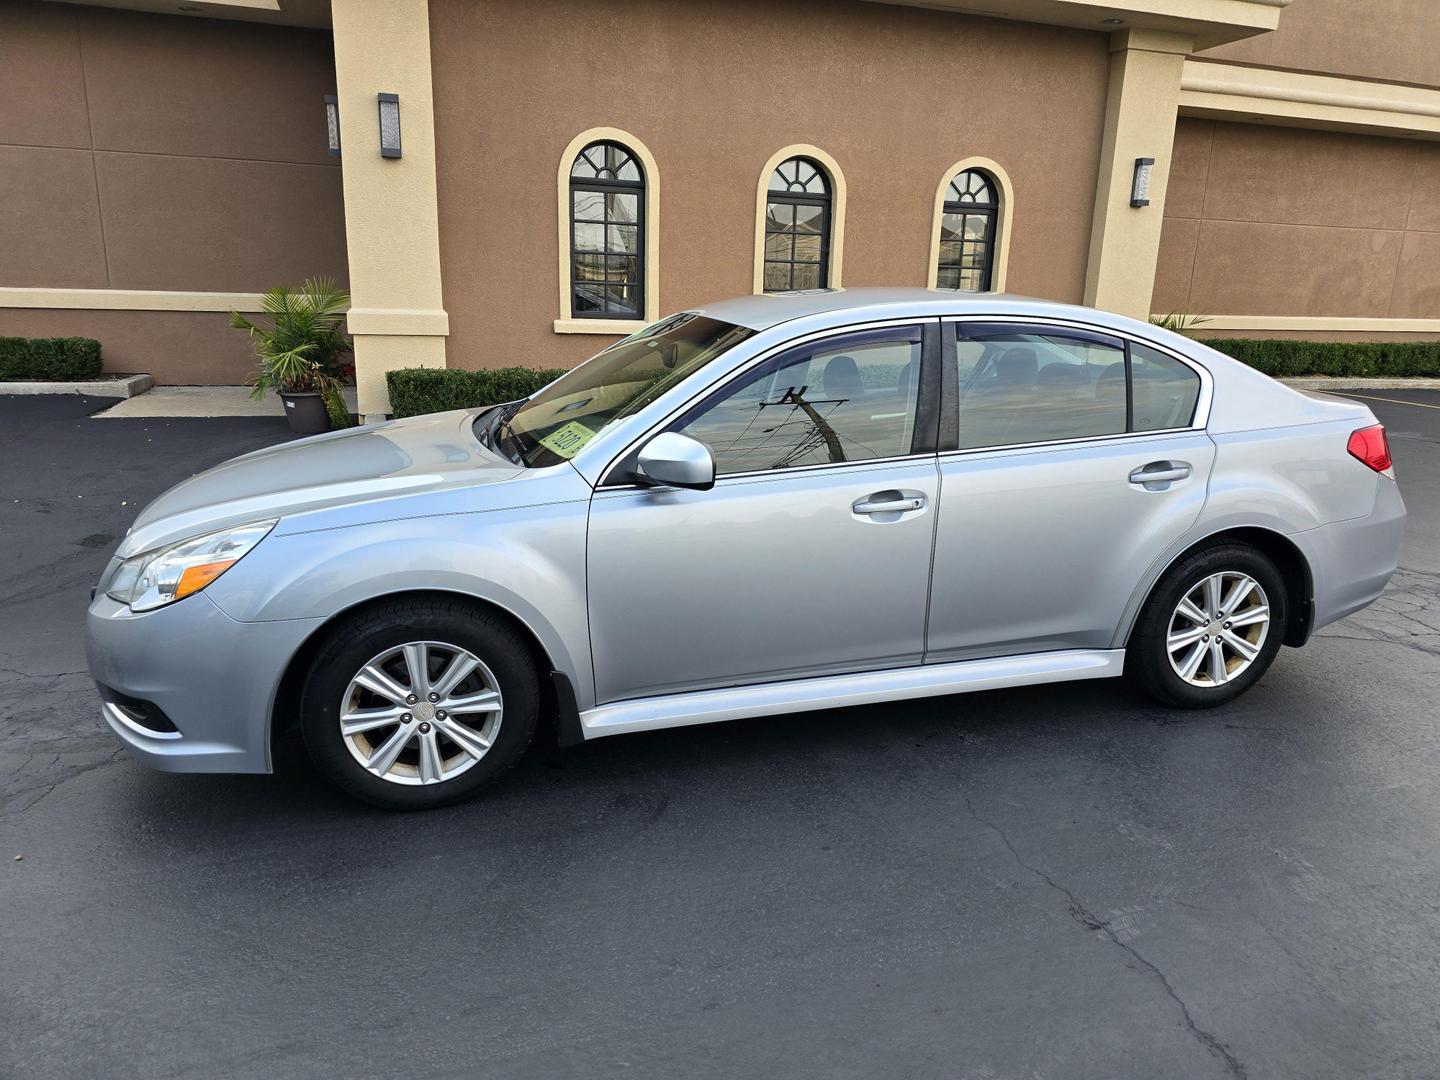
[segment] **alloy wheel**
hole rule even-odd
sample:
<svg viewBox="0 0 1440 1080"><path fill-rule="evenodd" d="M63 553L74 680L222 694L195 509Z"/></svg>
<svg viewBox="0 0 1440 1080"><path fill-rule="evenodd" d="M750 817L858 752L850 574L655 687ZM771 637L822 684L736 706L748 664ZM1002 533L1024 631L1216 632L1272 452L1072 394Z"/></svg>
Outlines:
<svg viewBox="0 0 1440 1080"><path fill-rule="evenodd" d="M1271 621L1269 604L1264 590L1253 577L1238 571L1224 571L1203 578L1182 595L1168 624L1166 649L1173 671L1188 684L1199 687L1220 686L1242 675L1261 653Z"/></svg>
<svg viewBox="0 0 1440 1080"><path fill-rule="evenodd" d="M388 782L405 785L429 785L451 780L477 764L493 746L502 721L503 701L494 673L475 655L457 645L436 641L416 641L390 648L370 659L351 679L342 697L339 714L340 733L353 758L372 774Z"/></svg>

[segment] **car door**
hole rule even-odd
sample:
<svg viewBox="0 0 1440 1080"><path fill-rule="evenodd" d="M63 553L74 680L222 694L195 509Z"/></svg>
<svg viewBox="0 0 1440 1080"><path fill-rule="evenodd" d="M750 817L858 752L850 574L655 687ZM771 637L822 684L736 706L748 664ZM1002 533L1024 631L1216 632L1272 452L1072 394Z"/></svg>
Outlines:
<svg viewBox="0 0 1440 1080"><path fill-rule="evenodd" d="M919 664L923 660L925 615L938 479L934 449L938 426L939 320L833 333L784 348L693 405L664 427L705 442L716 460L716 485L705 491L601 483L591 503L587 561L589 607L597 702L848 671Z"/></svg>
<svg viewBox="0 0 1440 1080"><path fill-rule="evenodd" d="M1215 448L1205 432L1192 425L1207 396L1201 371L1168 354L1114 336L1061 325L960 321L946 322L943 365L947 406L941 437L942 506L938 518L926 662L1066 649L1108 647L1135 587L1152 563L1196 521L1204 501Z"/></svg>

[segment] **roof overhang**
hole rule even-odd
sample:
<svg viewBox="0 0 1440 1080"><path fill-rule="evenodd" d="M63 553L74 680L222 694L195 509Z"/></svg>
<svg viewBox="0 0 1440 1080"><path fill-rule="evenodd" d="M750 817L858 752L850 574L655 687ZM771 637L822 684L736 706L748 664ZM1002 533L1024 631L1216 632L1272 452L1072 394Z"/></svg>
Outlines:
<svg viewBox="0 0 1440 1080"><path fill-rule="evenodd" d="M331 25L330 0L52 0L52 2L81 3L85 5L200 18L235 20L304 27L328 29Z"/></svg>
<svg viewBox="0 0 1440 1080"><path fill-rule="evenodd" d="M891 3L974 15L1048 24L1095 31L1138 30L1159 31L1190 38L1198 51L1276 30L1281 12L1292 0L1067 0L869 0L876 3Z"/></svg>

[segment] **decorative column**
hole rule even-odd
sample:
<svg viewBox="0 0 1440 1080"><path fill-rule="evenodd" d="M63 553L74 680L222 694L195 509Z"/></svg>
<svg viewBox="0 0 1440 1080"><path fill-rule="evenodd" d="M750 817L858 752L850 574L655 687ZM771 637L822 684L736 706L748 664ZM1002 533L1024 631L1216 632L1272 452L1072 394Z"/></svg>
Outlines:
<svg viewBox="0 0 1440 1080"><path fill-rule="evenodd" d="M366 420L378 419L390 409L384 373L399 367L444 367L448 316L443 306L439 252L432 86L427 0L346 0L332 5L351 303L347 324L354 340L359 411Z"/></svg>
<svg viewBox="0 0 1440 1080"><path fill-rule="evenodd" d="M1136 29L1112 35L1110 73L1104 134L1094 211L1085 296L1085 304L1146 320L1149 314L1158 256L1183 65L1193 45L1190 37L1166 32ZM1136 193L1137 162L1150 158L1148 191ZM1136 206L1135 194L1142 194L1146 204Z"/></svg>

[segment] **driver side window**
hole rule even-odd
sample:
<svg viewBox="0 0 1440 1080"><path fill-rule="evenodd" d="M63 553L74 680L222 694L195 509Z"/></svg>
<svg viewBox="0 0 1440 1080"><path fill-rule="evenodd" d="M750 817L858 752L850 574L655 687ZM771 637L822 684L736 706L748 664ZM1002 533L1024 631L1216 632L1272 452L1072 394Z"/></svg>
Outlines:
<svg viewBox="0 0 1440 1080"><path fill-rule="evenodd" d="M670 429L704 442L714 456L717 476L905 456L911 452L920 374L921 329L891 327L807 344L774 357L704 400Z"/></svg>

